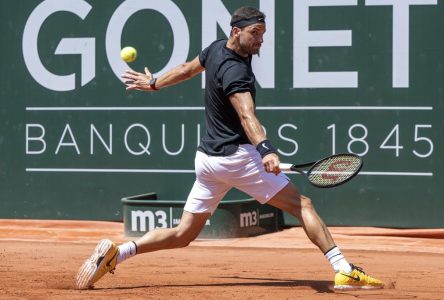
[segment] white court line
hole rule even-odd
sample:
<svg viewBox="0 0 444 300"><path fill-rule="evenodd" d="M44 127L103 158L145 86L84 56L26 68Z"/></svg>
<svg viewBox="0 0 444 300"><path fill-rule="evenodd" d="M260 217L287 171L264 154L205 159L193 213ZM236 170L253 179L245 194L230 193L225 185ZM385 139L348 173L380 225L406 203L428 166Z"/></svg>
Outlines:
<svg viewBox="0 0 444 300"><path fill-rule="evenodd" d="M184 106L176 107L172 106L146 107L82 107L26 107L26 111L199 111L204 110L204 106ZM433 106L258 106L256 110L329 110L409 110L413 111L428 110L433 110Z"/></svg>
<svg viewBox="0 0 444 300"><path fill-rule="evenodd" d="M193 173L194 175L195 170L179 169L116 169L82 168L26 168L26 172L52 172L56 173L58 172L62 173L66 172L71 173L188 173ZM366 171L362 171L357 175L380 176L433 176L433 172L394 172ZM289 171L284 173L294 174L298 174L297 172Z"/></svg>
<svg viewBox="0 0 444 300"><path fill-rule="evenodd" d="M84 173L194 173L194 170L178 169L113 169L83 168L26 168L26 172L61 172Z"/></svg>
<svg viewBox="0 0 444 300"><path fill-rule="evenodd" d="M415 111L420 110L433 110L433 106L261 106L256 108L259 110L411 110Z"/></svg>
<svg viewBox="0 0 444 300"><path fill-rule="evenodd" d="M433 173L431 172L368 172L362 171L364 172L361 172L357 175L361 175L380 176L433 176Z"/></svg>
<svg viewBox="0 0 444 300"><path fill-rule="evenodd" d="M175 107L173 106L169 107L165 107L160 107L26 107L26 111L199 111L204 110L204 106L188 107Z"/></svg>

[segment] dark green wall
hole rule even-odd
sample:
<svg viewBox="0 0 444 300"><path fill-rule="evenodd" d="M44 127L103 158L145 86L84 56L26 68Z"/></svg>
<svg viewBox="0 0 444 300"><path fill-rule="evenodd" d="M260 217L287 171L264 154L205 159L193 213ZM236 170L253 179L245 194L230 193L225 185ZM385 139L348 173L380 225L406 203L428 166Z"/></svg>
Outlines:
<svg viewBox="0 0 444 300"><path fill-rule="evenodd" d="M328 224L409 227L444 227L444 207L439 187L443 181L444 77L444 4L433 0L393 2L397 5L374 6L373 1L324 1L329 7L308 7L309 1L219 1L83 1L79 0L25 1L0 1L0 16L3 30L1 48L0 218L34 218L122 220L121 197L155 191L161 199L185 200L194 180L194 155L198 140L204 131L202 76L197 77L180 85L154 93L127 92L116 74L123 65L117 54L121 46L130 45L138 49L138 59L128 67L141 71L146 65L154 72L160 72L174 56L173 64L193 59L208 42L229 30L227 18L240 5L260 6L267 13L268 27L260 63L255 68L258 79L258 115L272 141L281 151L281 160L287 162L311 161L330 154L350 151L364 155L365 165L360 176L342 187L330 190L314 189L299 175L290 175L303 192L311 196L320 214ZM50 74L61 76L75 74L75 80L60 84L36 71L39 65ZM130 16L123 26L119 46L118 16ZM248 198L237 192L231 192L226 199ZM328 78L320 80L327 72L335 72ZM314 36L316 30L323 36Z"/></svg>

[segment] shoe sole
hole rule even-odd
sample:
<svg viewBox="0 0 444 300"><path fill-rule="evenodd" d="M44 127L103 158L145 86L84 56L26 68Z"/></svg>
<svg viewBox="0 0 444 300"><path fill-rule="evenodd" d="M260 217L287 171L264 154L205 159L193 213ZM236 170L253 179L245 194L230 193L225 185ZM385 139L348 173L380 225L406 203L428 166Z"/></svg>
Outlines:
<svg viewBox="0 0 444 300"><path fill-rule="evenodd" d="M92 287L93 282L91 282L95 275L98 269L99 269L98 262L100 258L104 258L107 252L112 248L113 242L106 239L99 242L94 251L92 255L84 262L79 271L76 277L76 285L78 289L87 289Z"/></svg>
<svg viewBox="0 0 444 300"><path fill-rule="evenodd" d="M359 290L366 289L364 290L377 289L382 289L385 287L383 286L378 286L366 285L362 286L356 285L336 285L335 284L334 289L339 290Z"/></svg>

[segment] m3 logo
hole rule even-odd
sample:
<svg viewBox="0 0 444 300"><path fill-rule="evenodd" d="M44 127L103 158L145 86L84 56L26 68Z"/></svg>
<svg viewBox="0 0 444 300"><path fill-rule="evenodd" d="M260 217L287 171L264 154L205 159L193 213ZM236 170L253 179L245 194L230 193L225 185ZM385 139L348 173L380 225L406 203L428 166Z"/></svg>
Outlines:
<svg viewBox="0 0 444 300"><path fill-rule="evenodd" d="M256 211L250 211L252 212L248 212L240 213L239 218L240 216L240 226L241 228L246 227L254 226L258 225L258 212Z"/></svg>
<svg viewBox="0 0 444 300"><path fill-rule="evenodd" d="M148 210L144 211L140 210L131 211L131 231L136 232L138 231L143 232L148 232L153 230L156 228L168 228L167 217L167 213L162 210L152 211Z"/></svg>

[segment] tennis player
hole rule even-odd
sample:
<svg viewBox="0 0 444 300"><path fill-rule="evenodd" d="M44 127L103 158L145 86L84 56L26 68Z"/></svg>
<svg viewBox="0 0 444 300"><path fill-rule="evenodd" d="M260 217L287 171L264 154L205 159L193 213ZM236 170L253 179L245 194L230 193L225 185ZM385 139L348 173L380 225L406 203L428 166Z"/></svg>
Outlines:
<svg viewBox="0 0 444 300"><path fill-rule="evenodd" d="M157 78L153 77L146 67L143 73L128 71L122 76L127 89L153 92L180 83L206 71L205 109L206 121L206 132L196 153L195 160L196 179L186 202L180 224L174 228L159 228L149 232L139 239L117 246L112 241L105 239L99 242L92 255L81 267L77 275L76 284L79 289L89 288L108 272L113 272L117 265L135 255L165 249L184 247L196 238L226 193L233 187L239 189L262 203L266 203L289 213L299 220L309 238L324 254L335 272L334 282L337 289L355 288L383 288L383 282L365 274L362 269L349 263L335 244L328 229L316 212L309 198L300 194L297 189L279 169L279 159L276 149L267 138L255 112L255 100L256 96L255 79L251 65L252 55L258 54L263 42L263 36L266 30L265 15L256 9L249 7L241 7L232 14L231 25L231 33L229 38L215 41L192 60L174 68Z"/></svg>

